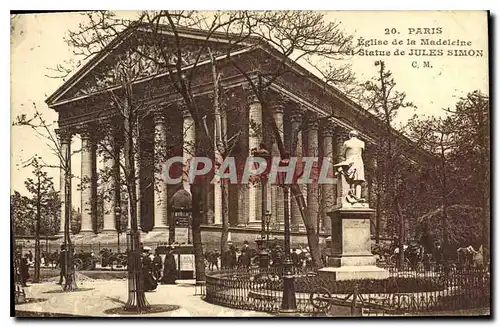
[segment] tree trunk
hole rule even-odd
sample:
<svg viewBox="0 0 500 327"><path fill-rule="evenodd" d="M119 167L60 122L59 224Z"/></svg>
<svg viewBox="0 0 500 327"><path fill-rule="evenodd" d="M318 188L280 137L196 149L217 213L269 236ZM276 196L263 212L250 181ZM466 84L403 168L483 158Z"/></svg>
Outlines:
<svg viewBox="0 0 500 327"><path fill-rule="evenodd" d="M403 268L405 259L404 248L404 219L399 201L396 198L396 204L395 206L397 210L397 212L399 223L399 251L398 266Z"/></svg>
<svg viewBox="0 0 500 327"><path fill-rule="evenodd" d="M40 254L40 234L41 212L41 189L40 191L41 185L40 176L38 176L37 187L36 219L35 238L35 270L33 283L40 283L40 265L41 261Z"/></svg>
<svg viewBox="0 0 500 327"><path fill-rule="evenodd" d="M227 249L228 236L229 232L229 195L228 184L224 183L221 183L222 193L222 220L221 241L220 248L221 254L224 254Z"/></svg>
<svg viewBox="0 0 500 327"><path fill-rule="evenodd" d="M203 188L200 182L191 184L192 206L192 225L193 243L195 259L196 283L198 283L205 280L205 265L204 261L202 240L201 233L202 212L201 203Z"/></svg>
<svg viewBox="0 0 500 327"><path fill-rule="evenodd" d="M305 213L306 211L306 204L301 190L298 184L295 183L290 186L289 190L296 202L300 212L306 231L307 238L314 267L320 268L322 267L321 252L319 245L319 239L316 230L317 227L312 219L307 217ZM298 137L299 129L293 131L292 138L290 144L290 156L294 156L297 157ZM280 132L276 133L277 127L273 117L271 115L271 125L272 125L275 137L279 138L278 144L278 148L282 157L284 152L285 152L284 145L281 141Z"/></svg>
<svg viewBox="0 0 500 327"><path fill-rule="evenodd" d="M227 141L227 135L222 125L220 97L219 90L220 92L220 76L217 71L217 67L215 61L209 48L208 48L212 64L212 75L214 86L214 132L216 160L218 159L218 155L223 156L225 160L227 157L228 146ZM229 198L228 185L222 181L220 181L221 185L222 201L221 206L222 204L222 225L220 249L222 255L226 252L229 232ZM225 153L219 153L219 144L223 144Z"/></svg>
<svg viewBox="0 0 500 327"><path fill-rule="evenodd" d="M448 252L449 248L448 235L448 220L447 215L448 203L447 199L448 195L447 186L447 178L448 178L447 174L446 163L445 150L443 140L444 136L442 132L440 144L441 148L441 161L442 181L442 185L441 183L442 188L441 193L442 191L442 204L443 208L442 221L442 226L443 230L442 233L443 243L442 248L443 264L446 272L448 265Z"/></svg>
<svg viewBox="0 0 500 327"><path fill-rule="evenodd" d="M381 218L381 214L380 209L381 211L381 206L380 193L378 189L378 185L377 184L376 201L376 218L375 235L376 243L379 244L380 242Z"/></svg>
<svg viewBox="0 0 500 327"><path fill-rule="evenodd" d="M305 207L302 192L297 184L291 184L290 190L298 205L305 228L309 247L314 266L318 268L322 268L321 252L319 246L319 240L318 236L316 232L316 226L313 220L308 218L305 214Z"/></svg>
<svg viewBox="0 0 500 327"><path fill-rule="evenodd" d="M135 125L135 117L136 113L133 112L130 101L126 101L123 107L124 125L124 156L125 160L124 164L129 204L129 208L130 230L128 234L128 249L129 251L127 268L128 272L128 299L125 305L126 310L141 312L150 307L145 298L144 287L144 281L142 271L140 240L140 234L138 230L137 203L135 163L134 137L133 133Z"/></svg>
<svg viewBox="0 0 500 327"><path fill-rule="evenodd" d="M70 164L71 160L71 156L70 147L66 147L66 153L60 154L64 157L63 163L65 174L64 172L65 184L65 198L64 202L65 208L65 217L61 217L61 219L65 219L64 241L65 251L65 284L62 290L69 292L74 291L78 289L76 282L75 273L73 251L73 245L71 239L71 231L70 227L71 221L71 173L71 168Z"/></svg>

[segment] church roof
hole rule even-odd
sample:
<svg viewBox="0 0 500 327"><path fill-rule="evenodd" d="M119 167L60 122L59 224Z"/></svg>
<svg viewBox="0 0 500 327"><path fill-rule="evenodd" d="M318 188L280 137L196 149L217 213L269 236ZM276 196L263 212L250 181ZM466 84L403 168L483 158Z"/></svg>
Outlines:
<svg viewBox="0 0 500 327"><path fill-rule="evenodd" d="M80 69L76 70L68 80L44 101L53 109L62 103L78 100L99 92L94 88L85 89L85 78L92 71L104 66L110 54L121 46L125 40L138 33L153 33L148 23L137 23L120 33L104 49L88 60ZM372 121L384 128L383 123L370 112L366 110L332 85L327 84L309 70L289 58L285 58L285 62L291 70L307 80L347 108L356 112L355 116ZM215 32L209 36L205 30L181 27L177 27L175 32L182 38L197 41L208 41L214 44L227 44L236 35L225 33ZM251 36L239 44L231 54L241 53L258 49L265 51L269 55L282 60L283 54L266 41L257 36ZM158 25L158 32L168 37L174 35L172 29L165 25ZM411 146L414 142L398 131L392 130L395 136ZM418 147L415 150L429 159L435 156ZM228 57L225 50L215 54L217 60L222 60ZM97 80L101 85L100 91L109 89L109 82L106 87L105 81ZM144 77L144 80L150 78L156 78L167 74L167 72L153 76ZM365 133L362 133L364 138L372 143L375 141ZM341 120L335 121L347 128L353 128ZM203 64L198 61L198 65Z"/></svg>
<svg viewBox="0 0 500 327"><path fill-rule="evenodd" d="M89 58L87 62L73 72L61 86L45 100L49 107L56 105L63 95L64 95L86 76L101 64L129 38L140 33L153 33L149 23L141 23L131 24L128 28L121 32L108 44L99 52ZM192 28L182 27L177 27L176 32L180 38L196 41L206 41L218 44L225 44L229 43L232 37L236 37L235 34L217 32L213 32L208 39L207 31ZM238 46L233 46L237 50L261 43L263 41L258 37L252 36L239 43ZM166 36L174 36L172 29L165 25L158 25L158 29L157 33Z"/></svg>

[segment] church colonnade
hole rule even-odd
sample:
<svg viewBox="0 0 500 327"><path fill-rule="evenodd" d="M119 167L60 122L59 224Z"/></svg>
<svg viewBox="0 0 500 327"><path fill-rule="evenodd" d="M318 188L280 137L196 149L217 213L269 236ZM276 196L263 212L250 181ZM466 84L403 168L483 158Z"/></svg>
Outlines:
<svg viewBox="0 0 500 327"><path fill-rule="evenodd" d="M123 154L120 138L114 131L113 125L108 122L103 129L105 133L95 133L94 125L90 124L58 130L61 152L70 151L72 135L79 134L82 142L81 157L81 234L96 234L97 208L97 155L98 147L102 148L104 169L107 173L106 183L102 185L107 195L103 200L103 233L116 232L116 207L120 205L120 169L118 160ZM141 195L137 207L138 223L144 231L164 231L168 229L169 221L169 199L173 194L170 188L189 190L189 184L184 173L181 185L167 185L163 180L163 173L159 167L160 157L168 150L160 145L166 144L169 134L169 120L172 116L164 106L163 110L155 110L151 116L152 127L138 128L135 141L138 147L135 165L139 179L137 193ZM278 95L269 106L286 148L291 148L292 143L297 142L296 157L319 157L319 165L325 156L333 164L341 160L341 145L347 138L348 129L327 119L322 119L302 106ZM263 209L270 211L273 220L282 230L284 213L283 189L275 185L267 185L267 200L262 201L262 184L231 188L228 192L238 192L237 196L230 196L237 204L232 225L260 229ZM330 233L330 218L325 214L335 207L336 191L335 185L310 184L300 186L307 204L306 214L312 217L321 232ZM248 125L244 134L248 156L263 143L270 144L272 156L279 156L277 144L270 138L265 136L266 124L263 118L262 107L255 96L247 96L246 110ZM194 145L197 137L193 119L185 108L177 108L181 115L182 123L176 131L181 132L182 156L185 169L194 152ZM205 219L204 224L221 225L222 201L220 184L213 184L210 194L211 198L207 203L207 209L213 217ZM148 151L141 148L143 138L148 138L155 168L151 169L149 179L142 178L145 166L143 156ZM303 227L299 207L292 198L290 202L291 227L292 231L301 231ZM60 234L64 232L65 192L72 187L67 187L63 168L61 168L60 188L61 208ZM145 199L144 184L151 184L151 200ZM372 182L370 163L367 167L368 184ZM143 220L147 215L151 218L149 229ZM70 166L70 155L67 163L62 163L60 167Z"/></svg>

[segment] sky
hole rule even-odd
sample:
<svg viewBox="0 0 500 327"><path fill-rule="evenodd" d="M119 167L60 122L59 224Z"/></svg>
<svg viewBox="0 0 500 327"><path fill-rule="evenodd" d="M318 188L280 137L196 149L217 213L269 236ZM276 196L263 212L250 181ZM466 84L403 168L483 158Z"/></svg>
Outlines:
<svg viewBox="0 0 500 327"><path fill-rule="evenodd" d="M346 32L354 35L356 45L360 39L378 42L388 41L388 45L364 47L365 50L394 51L397 47L407 52L405 56L365 56L355 55L348 60L360 82L368 80L377 73L376 60L384 60L388 69L392 71L398 90L406 92L408 101L412 101L417 108L405 112L397 118L403 122L415 114L421 115L443 115L442 108L453 107L459 97L477 89L484 93L488 93L488 49L486 12L424 12L330 11L325 13L325 19L339 22ZM33 115L33 105L43 113L45 119L52 122L57 120L57 114L45 104L44 100L63 84L63 80L47 77L52 74L50 69L68 60L75 59L69 46L63 41L69 30L75 30L83 20L79 14L69 13L55 13L50 14L30 14L11 17L11 120L21 114ZM24 180L31 175L31 167L23 167L23 162L36 154L42 156L47 163L56 165L58 159L50 152L43 139L38 137L27 127L12 127L11 132L11 194L15 189L26 195ZM452 46L420 46L420 38L462 40L472 44L464 49L483 50L483 56L459 57L446 55L448 49L456 49ZM444 56L415 57L407 55L410 49L444 49ZM76 153L72 159L72 171L77 177L80 173L80 157ZM77 190L77 181L73 181L73 206L80 207L80 194ZM53 178L57 189L59 184L59 170L54 168L46 170ZM135 12L118 12L121 17L134 18ZM81 146L80 141L74 137L72 149L77 151ZM416 46L406 45L407 37L416 40ZM391 45L395 38L402 41L404 45ZM435 32L440 28L441 34L417 34L415 33ZM424 61L429 61L430 67L424 68Z"/></svg>

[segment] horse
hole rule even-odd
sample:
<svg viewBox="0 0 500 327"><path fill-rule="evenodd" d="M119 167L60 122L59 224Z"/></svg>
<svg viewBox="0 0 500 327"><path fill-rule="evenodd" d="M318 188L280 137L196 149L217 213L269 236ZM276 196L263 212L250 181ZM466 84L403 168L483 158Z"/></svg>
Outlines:
<svg viewBox="0 0 500 327"><path fill-rule="evenodd" d="M469 247L461 247L457 249L457 251L458 261L461 266L465 266L472 267L475 265L476 260L473 259L480 253L474 249L472 245L467 246ZM481 253L481 258L482 256L482 245L480 249Z"/></svg>
<svg viewBox="0 0 500 327"><path fill-rule="evenodd" d="M205 252L205 259L207 264L207 268L210 270L214 270L214 266L216 269L217 270L219 270L219 266L218 261L219 261L220 253L217 251L209 251Z"/></svg>

